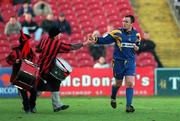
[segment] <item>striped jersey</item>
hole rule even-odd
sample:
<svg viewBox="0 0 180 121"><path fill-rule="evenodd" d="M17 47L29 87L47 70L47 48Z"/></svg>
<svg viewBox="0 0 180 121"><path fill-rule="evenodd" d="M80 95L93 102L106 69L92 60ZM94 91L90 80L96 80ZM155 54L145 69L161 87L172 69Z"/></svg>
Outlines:
<svg viewBox="0 0 180 121"><path fill-rule="evenodd" d="M63 42L58 38L51 39L49 36L44 36L40 41L37 47L36 48L36 52L40 53L38 61L38 64L40 68L40 74L47 74L50 70L53 65L54 65L55 59L58 53L66 53L70 51L71 45L72 44L67 44Z"/></svg>

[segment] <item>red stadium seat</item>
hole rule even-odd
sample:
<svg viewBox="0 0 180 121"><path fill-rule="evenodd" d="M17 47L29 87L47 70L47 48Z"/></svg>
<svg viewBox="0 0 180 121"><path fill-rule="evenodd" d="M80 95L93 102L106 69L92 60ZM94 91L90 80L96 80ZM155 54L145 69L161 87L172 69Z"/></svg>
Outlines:
<svg viewBox="0 0 180 121"><path fill-rule="evenodd" d="M99 5L99 1L95 0L87 0L86 3L87 6L91 6L91 5L95 4Z"/></svg>
<svg viewBox="0 0 180 121"><path fill-rule="evenodd" d="M88 20L84 20L86 21L81 21L81 23L80 27L83 28L88 28L89 27L94 29L94 26L92 22Z"/></svg>
<svg viewBox="0 0 180 121"><path fill-rule="evenodd" d="M87 17L87 11L83 9L79 11L76 11L75 13L77 17L78 17L86 15Z"/></svg>
<svg viewBox="0 0 180 121"><path fill-rule="evenodd" d="M9 37L10 42L11 41L18 40L20 36L19 34L11 34Z"/></svg>
<svg viewBox="0 0 180 121"><path fill-rule="evenodd" d="M82 22L90 21L89 16L87 15L82 15L84 16L80 16L78 17L79 23L84 23Z"/></svg>
<svg viewBox="0 0 180 121"><path fill-rule="evenodd" d="M19 22L21 23L25 21L25 17L23 16L19 16L21 17L18 17Z"/></svg>
<svg viewBox="0 0 180 121"><path fill-rule="evenodd" d="M86 59L89 60L93 60L89 53L84 52L80 52L76 54L77 58L77 62L78 61Z"/></svg>
<svg viewBox="0 0 180 121"><path fill-rule="evenodd" d="M4 59L0 61L0 66L3 67L10 67L12 65L9 65L6 61L6 59Z"/></svg>
<svg viewBox="0 0 180 121"><path fill-rule="evenodd" d="M80 32L80 28L78 26L76 27L77 26L72 26L72 33L82 34Z"/></svg>
<svg viewBox="0 0 180 121"><path fill-rule="evenodd" d="M16 15L15 11L11 10L6 10L8 11L3 11L2 14L2 16L5 22L8 22L11 16L16 16Z"/></svg>
<svg viewBox="0 0 180 121"><path fill-rule="evenodd" d="M4 27L5 27L4 23L0 22L0 33L4 33Z"/></svg>
<svg viewBox="0 0 180 121"><path fill-rule="evenodd" d="M70 53L65 53L60 55L60 57L66 60L76 60L75 57L74 53L72 52L68 52Z"/></svg>
<svg viewBox="0 0 180 121"><path fill-rule="evenodd" d="M70 1L66 0L57 0L58 5L57 3L57 5L62 6L60 5L64 6L62 5L66 4L70 5L72 3Z"/></svg>
<svg viewBox="0 0 180 121"><path fill-rule="evenodd" d="M1 8L1 12L10 10L13 11L13 5L11 4L4 4L0 6Z"/></svg>
<svg viewBox="0 0 180 121"><path fill-rule="evenodd" d="M114 6L113 2L111 1L106 2L102 3L102 5L104 9L104 10L108 11L106 10L112 10Z"/></svg>
<svg viewBox="0 0 180 121"><path fill-rule="evenodd" d="M74 14L67 14L69 15L65 15L68 16L66 18L72 25L72 23L76 23L77 24L78 23L77 18Z"/></svg>
<svg viewBox="0 0 180 121"><path fill-rule="evenodd" d="M143 67L148 66L157 67L157 62L154 60L149 59L145 59L140 62L136 64L138 65L136 66L140 66Z"/></svg>
<svg viewBox="0 0 180 121"><path fill-rule="evenodd" d="M80 48L80 49L76 51L76 54L81 53L85 53L89 54L89 50L88 47L84 47Z"/></svg>
<svg viewBox="0 0 180 121"><path fill-rule="evenodd" d="M86 8L84 4L82 3L78 3L80 4L76 4L72 6L73 10L77 12L77 11L86 10Z"/></svg>
<svg viewBox="0 0 180 121"><path fill-rule="evenodd" d="M0 47L10 47L10 44L8 40L0 40Z"/></svg>
<svg viewBox="0 0 180 121"><path fill-rule="evenodd" d="M9 54L11 50L10 47L11 46L0 46L0 54L3 54L0 56L3 56L2 59L3 57L4 59L4 54Z"/></svg>
<svg viewBox="0 0 180 121"><path fill-rule="evenodd" d="M6 60L4 59L10 54L8 53L0 53L0 61Z"/></svg>
<svg viewBox="0 0 180 121"><path fill-rule="evenodd" d="M58 7L59 11L64 11L68 9L69 10L73 9L68 5L70 4L65 3L64 4L60 4L59 9Z"/></svg>
<svg viewBox="0 0 180 121"><path fill-rule="evenodd" d="M82 31L84 35L90 34L93 33L94 29L95 28L89 27L84 27L86 28L82 28Z"/></svg>
<svg viewBox="0 0 180 121"><path fill-rule="evenodd" d="M88 5L88 8L90 11L94 9L100 9L99 6L99 4L95 3L96 4L92 4Z"/></svg>
<svg viewBox="0 0 180 121"><path fill-rule="evenodd" d="M154 55L153 57L152 53L148 52L142 52L144 53L140 53L137 57L137 60L140 61L148 59L150 60L154 60Z"/></svg>
<svg viewBox="0 0 180 121"><path fill-rule="evenodd" d="M94 10L90 10L90 14L93 19L95 18L93 17L97 17L102 18L102 16L105 17L101 9L92 9Z"/></svg>
<svg viewBox="0 0 180 121"><path fill-rule="evenodd" d="M8 40L8 37L3 33L5 32L1 33L0 34L0 40Z"/></svg>
<svg viewBox="0 0 180 121"><path fill-rule="evenodd" d="M83 37L81 36L83 35L75 33L71 35L70 38L70 39L72 43L76 43L81 42Z"/></svg>
<svg viewBox="0 0 180 121"><path fill-rule="evenodd" d="M78 61L78 66L80 67L84 67L82 68L87 67L91 67L89 68L93 67L94 63L93 61L86 59Z"/></svg>
<svg viewBox="0 0 180 121"><path fill-rule="evenodd" d="M77 6L82 4L83 5L84 5L84 1L82 0L73 0L71 1L72 5L73 6Z"/></svg>
<svg viewBox="0 0 180 121"><path fill-rule="evenodd" d="M19 41L17 40L12 40L11 42L10 40L10 45L12 48L18 46L19 46Z"/></svg>
<svg viewBox="0 0 180 121"><path fill-rule="evenodd" d="M117 0L116 5L121 6L122 4L126 4L130 5L130 1L128 0Z"/></svg>
<svg viewBox="0 0 180 121"><path fill-rule="evenodd" d="M67 61L70 65L72 67L78 67L78 62L75 60L67 60Z"/></svg>

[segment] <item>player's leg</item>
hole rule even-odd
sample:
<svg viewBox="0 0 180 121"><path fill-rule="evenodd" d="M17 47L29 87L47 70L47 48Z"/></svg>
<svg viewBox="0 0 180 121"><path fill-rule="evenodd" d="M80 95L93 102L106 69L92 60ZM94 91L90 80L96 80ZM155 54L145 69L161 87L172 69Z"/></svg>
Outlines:
<svg viewBox="0 0 180 121"><path fill-rule="evenodd" d="M114 61L113 66L113 70L114 76L116 80L115 82L112 86L111 97L111 106L112 108L116 108L117 107L116 102L116 96L119 89L122 85L122 83L124 75L124 65L123 61Z"/></svg>
<svg viewBox="0 0 180 121"><path fill-rule="evenodd" d="M126 69L125 74L126 91L126 104L127 102L126 107L126 112L134 112L135 110L133 106L132 107L133 94L134 90L133 88L133 84L135 80L135 64L134 60L130 61L127 61L126 66L125 64Z"/></svg>
<svg viewBox="0 0 180 121"><path fill-rule="evenodd" d="M115 84L113 85L112 86L111 100L111 106L112 108L116 108L117 107L116 100L116 96L119 89L122 85L122 80L116 80Z"/></svg>
<svg viewBox="0 0 180 121"><path fill-rule="evenodd" d="M126 85L126 112L134 112L135 110L133 106L132 107L133 94L134 90L133 87L133 83L135 80L135 76L127 76L125 77Z"/></svg>

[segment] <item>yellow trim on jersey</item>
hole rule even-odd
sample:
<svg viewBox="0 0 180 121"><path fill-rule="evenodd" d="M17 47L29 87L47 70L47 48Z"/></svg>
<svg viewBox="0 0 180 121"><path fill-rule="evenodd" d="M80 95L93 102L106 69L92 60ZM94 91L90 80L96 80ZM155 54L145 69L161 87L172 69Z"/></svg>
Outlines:
<svg viewBox="0 0 180 121"><path fill-rule="evenodd" d="M122 38L114 34L117 33L122 34L121 30L114 30L109 33L109 34L115 39L120 50L121 51L122 50L121 45Z"/></svg>
<svg viewBox="0 0 180 121"><path fill-rule="evenodd" d="M121 52L122 48L122 45L120 41L121 40L118 40L116 41L118 46Z"/></svg>
<svg viewBox="0 0 180 121"><path fill-rule="evenodd" d="M121 34L123 33L119 30L114 30L109 33L116 41L118 40L122 40L121 37L120 37L116 35L114 34L116 33L120 33Z"/></svg>

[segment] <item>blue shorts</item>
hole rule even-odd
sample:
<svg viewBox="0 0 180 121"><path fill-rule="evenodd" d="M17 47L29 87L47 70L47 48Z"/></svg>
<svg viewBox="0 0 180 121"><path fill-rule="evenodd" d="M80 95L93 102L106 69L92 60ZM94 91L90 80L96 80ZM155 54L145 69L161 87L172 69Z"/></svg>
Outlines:
<svg viewBox="0 0 180 121"><path fill-rule="evenodd" d="M136 64L134 60L129 60L131 61L125 60L114 60L113 63L113 72L114 76L117 80L121 80L125 77L123 76L134 76L135 74L135 72Z"/></svg>

